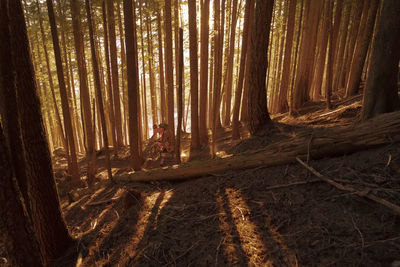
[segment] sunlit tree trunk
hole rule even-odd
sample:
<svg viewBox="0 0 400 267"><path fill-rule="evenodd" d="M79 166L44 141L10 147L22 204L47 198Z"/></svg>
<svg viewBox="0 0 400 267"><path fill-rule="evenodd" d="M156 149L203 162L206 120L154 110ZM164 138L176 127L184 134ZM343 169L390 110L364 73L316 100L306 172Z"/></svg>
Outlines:
<svg viewBox="0 0 400 267"><path fill-rule="evenodd" d="M177 132L177 139L175 148L176 158L179 164L181 161L181 157L180 159L181 151L181 145L180 147L181 139L182 119L183 111L182 109L183 105L183 73L183 56L184 58L183 49L183 30L184 29L180 28L179 35L179 67L178 69L180 73L179 77L178 86L177 104L178 110L178 120L177 127L178 131Z"/></svg>
<svg viewBox="0 0 400 267"><path fill-rule="evenodd" d="M106 156L106 166L108 174L108 179L112 179L110 156L109 149L107 132L106 123L103 104L102 90L100 80L100 74L98 60L96 53L95 43L94 39L95 33L94 33L92 17L90 7L89 0L85 0L85 6L88 20L90 39L90 43L92 59L95 88L101 121L102 134L104 145Z"/></svg>
<svg viewBox="0 0 400 267"><path fill-rule="evenodd" d="M116 138L116 128L115 121L113 94L113 88L111 74L110 60L109 49L107 18L106 7L106 0L103 0L102 5L103 26L104 34L104 44L106 69L107 73L107 86L109 110L109 116L111 128L111 131L112 143L114 147L114 153L117 153L117 150L115 149L117 141Z"/></svg>
<svg viewBox="0 0 400 267"><path fill-rule="evenodd" d="M90 95L88 86L88 82L87 78L88 74L86 66L86 60L83 36L83 34L80 23L81 18L80 11L80 3L76 0L71 0L71 10L74 41L77 62L78 66L78 70L80 90L80 96L82 103L82 108L85 127L86 146L87 146L86 154L87 164L88 162L87 177L89 182L92 183L94 178L95 172L95 160L96 162L95 153L95 136L93 136L93 124L91 112Z"/></svg>
<svg viewBox="0 0 400 267"><path fill-rule="evenodd" d="M110 58L111 67L113 90L113 95L114 113L115 119L116 139L117 143L115 145L115 149L118 150L119 146L123 146L122 126L121 111L119 89L118 63L117 60L116 36L115 27L114 2L113 0L106 0L107 8L108 30L109 36Z"/></svg>
<svg viewBox="0 0 400 267"><path fill-rule="evenodd" d="M141 46L142 66L142 78L143 80L142 85L143 113L144 121L145 121L144 125L144 129L145 135L144 133L144 138L147 139L149 132L148 122L147 101L147 95L146 78L145 61L146 63L145 57L144 50L145 52L144 41L143 25L142 8L141 3L139 3L139 12L140 26Z"/></svg>
<svg viewBox="0 0 400 267"><path fill-rule="evenodd" d="M164 123L166 122L167 111L166 107L166 103L164 77L164 73L163 52L163 46L162 48L163 41L162 37L161 18L161 11L160 9L157 13L157 20L158 40L158 48L159 68L159 74L160 98L161 118L161 122Z"/></svg>
<svg viewBox="0 0 400 267"><path fill-rule="evenodd" d="M71 117L66 89L62 63L61 59L61 55L58 36L56 22L55 24L54 9L51 0L46 0L47 4L50 23L53 42L53 46L55 55L56 65L60 91L64 121L64 124L68 140L71 159L71 169L72 181L77 182L80 180L79 168L78 168L76 152L74 143L75 143L72 126Z"/></svg>
<svg viewBox="0 0 400 267"><path fill-rule="evenodd" d="M238 80L237 87L235 92L233 112L232 125L232 139L240 139L239 124L239 115L243 84L245 69L245 65L247 53L248 38L249 32L249 19L252 5L254 4L253 0L246 0L246 1L243 30L242 39L242 43L240 59L240 67L238 76Z"/></svg>
<svg viewBox="0 0 400 267"><path fill-rule="evenodd" d="M232 94L233 72L234 49L235 45L236 24L237 22L237 7L238 1L236 0L232 0L232 13L231 26L230 24L231 29L229 41L230 45L229 46L229 53L227 61L226 88L226 105L225 112L224 125L230 125L231 110Z"/></svg>
<svg viewBox="0 0 400 267"><path fill-rule="evenodd" d="M153 57L154 59L153 50L153 39L152 35L151 18L150 20L148 13L146 16L146 23L148 50L148 60L149 74L150 90L151 102L152 118L153 124L158 124L159 120L158 121L157 100L157 96L155 88L155 83L153 69Z"/></svg>
<svg viewBox="0 0 400 267"><path fill-rule="evenodd" d="M291 62L292 54L293 39L294 35L295 22L296 8L297 0L290 0L289 6L289 10L286 37L285 50L285 54L283 64L282 75L277 103L277 108L276 112L279 113L288 111L288 103L287 99L288 95L288 88L290 84Z"/></svg>

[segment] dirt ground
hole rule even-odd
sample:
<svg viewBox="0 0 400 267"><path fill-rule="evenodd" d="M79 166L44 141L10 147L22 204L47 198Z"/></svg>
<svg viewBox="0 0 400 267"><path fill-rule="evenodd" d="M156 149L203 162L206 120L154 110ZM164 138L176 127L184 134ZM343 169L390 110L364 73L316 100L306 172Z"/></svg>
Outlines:
<svg viewBox="0 0 400 267"><path fill-rule="evenodd" d="M66 196L65 177L59 176L59 189L63 212L70 231L79 242L75 250L77 257L67 257L56 262L57 266L371 266L393 266L400 261L400 217L391 210L377 203L352 193L342 191L320 180L298 163L268 168L261 167L240 171L229 171L180 182L124 183L112 184L102 181L94 190L70 204ZM307 163L317 171L343 185L350 185L362 191L367 188L380 197L400 206L400 144L393 144L388 146L334 158L327 158ZM360 95L350 101L334 103L334 110L326 111L322 103L307 107L295 117L274 115L275 127L266 135L249 138L244 128L241 132L246 138L239 142L230 143L229 129L221 130L219 146L221 153L237 153L258 148L285 138L292 138L301 132L328 131L330 127L345 127L357 122L361 110ZM127 149L112 161L114 173L128 171ZM141 193L141 197L128 205L124 196L133 188ZM56 173L62 173L63 161L55 164ZM100 168L99 177L105 178L104 169ZM99 167L105 158L99 155ZM84 169L84 158L81 165Z"/></svg>

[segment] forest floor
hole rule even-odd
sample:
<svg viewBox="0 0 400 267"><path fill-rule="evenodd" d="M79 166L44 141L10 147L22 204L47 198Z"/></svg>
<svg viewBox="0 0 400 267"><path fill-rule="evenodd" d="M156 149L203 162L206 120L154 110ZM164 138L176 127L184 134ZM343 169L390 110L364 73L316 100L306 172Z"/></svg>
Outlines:
<svg viewBox="0 0 400 267"><path fill-rule="evenodd" d="M70 232L79 242L75 250L78 256L61 259L56 262L57 266L312 266L390 266L400 260L400 217L388 208L352 193L342 191L318 179L299 163L267 168L263 167L239 171L230 171L183 181L153 182L107 183L104 167L104 155L99 153L99 182L95 188L79 196L77 201L70 203L66 197L67 179L62 175L66 160L56 157L54 163L63 211ZM376 195L400 206L400 143L333 158L310 160L308 164L324 175L343 185L350 185L361 191L366 188L374 191ZM332 110L327 111L323 103L312 103L295 117L289 117L285 114L273 116L275 127L266 135L249 138L243 128L241 133L247 137L238 142L230 142L230 129L221 130L218 148L221 154L234 154L263 147L274 142L295 137L299 133L319 131L328 131L334 127L346 127L358 122L361 109L361 96L357 96L349 101L335 101ZM112 161L113 173L129 172L128 148L124 148ZM126 194L133 189L141 193L139 200L127 205ZM82 173L85 169L85 161L81 158Z"/></svg>

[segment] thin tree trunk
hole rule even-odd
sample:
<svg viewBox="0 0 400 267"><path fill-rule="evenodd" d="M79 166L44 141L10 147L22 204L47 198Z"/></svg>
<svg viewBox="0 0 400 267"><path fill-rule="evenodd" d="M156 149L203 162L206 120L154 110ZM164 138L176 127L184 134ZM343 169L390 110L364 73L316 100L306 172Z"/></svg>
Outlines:
<svg viewBox="0 0 400 267"><path fill-rule="evenodd" d="M167 114L166 99L165 95L164 76L164 71L163 54L163 50L162 46L163 42L162 36L161 19L161 10L159 10L157 14L157 18L158 38L158 46L159 66L159 78L160 92L161 118L161 122L164 123L166 122Z"/></svg>
<svg viewBox="0 0 400 267"><path fill-rule="evenodd" d="M119 150L119 146L123 146L122 126L121 109L120 102L119 87L118 64L117 59L116 36L115 27L114 4L114 0L107 0L107 7L108 29L109 37L110 55L111 71L112 75L113 93L113 98L114 110L115 122L116 136L117 142L115 145L115 150Z"/></svg>
<svg viewBox="0 0 400 267"><path fill-rule="evenodd" d="M171 22L172 24L171 13L171 0L166 0L164 7L165 41L165 67L166 71L167 99L167 109L168 127L174 137L175 134L174 117L174 90L173 85L174 87L173 74L173 60L172 37L172 29Z"/></svg>
<svg viewBox="0 0 400 267"><path fill-rule="evenodd" d="M78 168L76 152L74 143L75 143L72 126L70 110L69 109L68 98L66 90L63 69L61 58L61 54L59 44L57 29L55 21L54 12L53 6L51 0L46 0L47 4L50 23L53 42L53 46L54 50L59 84L63 113L64 121L64 125L66 130L68 141L70 145L71 169L72 181L77 182L80 180L79 168Z"/></svg>
<svg viewBox="0 0 400 267"><path fill-rule="evenodd" d="M112 175L109 148L108 140L106 123L103 104L102 90L100 80L100 76L98 60L96 53L96 51L94 39L95 33L94 34L93 24L90 7L89 0L85 0L85 4L88 21L90 38L90 42L92 59L95 87L97 99L101 121L102 134L104 145L106 156L106 166L108 174L108 178L112 180Z"/></svg>
<svg viewBox="0 0 400 267"><path fill-rule="evenodd" d="M179 35L179 72L180 72L178 84L178 93L177 97L178 111L177 138L175 150L176 156L176 158L179 164L181 161L181 148L180 144L181 138L182 119L183 112L182 108L183 104L183 100L182 96L183 90L183 58L184 57L183 50L183 30L184 29L180 28Z"/></svg>
<svg viewBox="0 0 400 267"><path fill-rule="evenodd" d="M347 96L355 95L358 91L361 80L362 73L368 50L373 31L374 26L377 12L379 5L379 0L371 0L369 7L366 11L365 16L366 17L364 26L357 39L349 74L346 88Z"/></svg>
<svg viewBox="0 0 400 267"><path fill-rule="evenodd" d="M115 121L113 94L113 88L111 74L110 60L109 49L107 18L106 9L106 0L103 0L102 5L103 26L104 34L104 46L106 62L107 78L107 85L109 109L109 114L111 129L112 143L114 147L114 152L116 155L117 151L116 147L117 145L116 128Z"/></svg>
<svg viewBox="0 0 400 267"><path fill-rule="evenodd" d="M191 147L190 145L191 151L200 149L199 131L198 108L198 66L197 29L197 25L196 4L195 0L188 0L189 33L190 53L190 81L191 103Z"/></svg>
<svg viewBox="0 0 400 267"><path fill-rule="evenodd" d="M209 42L209 17L210 1L206 0L200 0L201 10L201 35L200 40L201 44L200 53L200 109L199 132L200 144L208 144L207 116L207 99L208 69L208 65L209 55L208 57L209 49L208 50Z"/></svg>
<svg viewBox="0 0 400 267"><path fill-rule="evenodd" d="M254 4L253 0L246 0L243 31L242 38L242 43L240 59L240 67L238 77L238 82L237 87L235 93L233 113L232 124L232 139L240 139L239 122L239 116L240 106L242 94L244 76L246 63L247 53L248 39L249 33L252 29L249 29L250 24L250 13L252 9L252 5Z"/></svg>
<svg viewBox="0 0 400 267"><path fill-rule="evenodd" d="M292 54L293 41L295 25L296 9L297 0L290 0L289 9L287 30L286 34L285 53L282 72L282 76L280 85L279 96L277 102L277 108L276 113L280 113L288 111L288 103L287 99L288 95L288 89L290 85L291 62Z"/></svg>
<svg viewBox="0 0 400 267"><path fill-rule="evenodd" d="M155 88L154 80L153 65L153 44L152 33L151 20L147 13L146 18L147 42L148 44L148 60L149 72L150 90L151 102L152 118L153 124L158 124L159 120L158 121L157 100L157 96Z"/></svg>
<svg viewBox="0 0 400 267"><path fill-rule="evenodd" d="M80 96L82 103L82 108L84 117L85 129L86 142L87 148L86 153L86 157L88 165L87 172L87 178L89 183L93 183L96 170L95 153L95 143L94 141L95 137L92 130L93 128L92 124L93 124L91 113L90 95L87 78L88 74L86 66L86 60L84 44L83 34L80 23L81 18L80 13L80 6L78 0L71 0L71 10L73 31L75 48L76 54L76 58L78 66L79 81L80 89Z"/></svg>

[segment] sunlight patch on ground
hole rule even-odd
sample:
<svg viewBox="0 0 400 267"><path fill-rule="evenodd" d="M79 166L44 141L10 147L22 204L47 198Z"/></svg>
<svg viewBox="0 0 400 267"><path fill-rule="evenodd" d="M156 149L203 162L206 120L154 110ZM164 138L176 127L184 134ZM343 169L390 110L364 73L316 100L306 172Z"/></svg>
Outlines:
<svg viewBox="0 0 400 267"><path fill-rule="evenodd" d="M124 249L123 254L129 255L129 258L134 258L141 252L137 250L139 244L142 240L149 226L149 219L152 214L152 210L156 204L157 200L162 192L158 192L149 196L144 199L143 207L139 213L138 217L138 221L135 227L134 233L132 236L131 240ZM156 215L151 225L157 225L157 220L160 213L173 194L173 190L170 190L165 192L159 205L156 212ZM125 266L127 262L119 262L119 266ZM122 257L126 259L126 257Z"/></svg>
<svg viewBox="0 0 400 267"><path fill-rule="evenodd" d="M266 254L267 250L264 245L262 241L257 226L253 222L249 220L250 213L251 213L249 208L244 200L242 195L240 191L228 188L224 190L227 198L229 208L239 236L240 242L242 246L243 251L246 253L250 263L262 263L262 266L272 266L272 262L266 259Z"/></svg>

